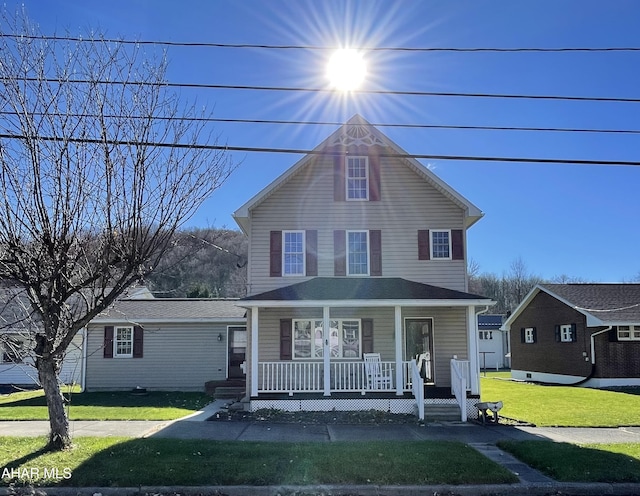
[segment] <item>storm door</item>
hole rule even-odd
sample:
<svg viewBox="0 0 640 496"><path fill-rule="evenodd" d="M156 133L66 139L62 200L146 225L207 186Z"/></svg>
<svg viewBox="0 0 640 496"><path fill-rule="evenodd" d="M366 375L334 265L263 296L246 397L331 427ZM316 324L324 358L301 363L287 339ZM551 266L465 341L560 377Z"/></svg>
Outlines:
<svg viewBox="0 0 640 496"><path fill-rule="evenodd" d="M245 378L245 376L241 366L245 361L246 357L247 335L247 331L246 326L230 326L228 329L228 340L229 348L228 361L229 365L228 376L230 378Z"/></svg>
<svg viewBox="0 0 640 496"><path fill-rule="evenodd" d="M421 375L426 382L433 382L433 319L405 319L405 360L416 360Z"/></svg>

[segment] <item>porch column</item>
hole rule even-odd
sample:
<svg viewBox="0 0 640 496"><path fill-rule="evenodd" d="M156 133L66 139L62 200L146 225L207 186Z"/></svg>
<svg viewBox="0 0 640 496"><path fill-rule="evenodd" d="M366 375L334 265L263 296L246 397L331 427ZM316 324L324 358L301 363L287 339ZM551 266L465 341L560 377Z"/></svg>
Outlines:
<svg viewBox="0 0 640 496"><path fill-rule="evenodd" d="M250 354L251 358L250 362L251 386L251 396L255 398L258 394L258 311L258 307L251 307L251 343Z"/></svg>
<svg viewBox="0 0 640 496"><path fill-rule="evenodd" d="M470 378L471 385L470 383L471 394L478 395L480 390L479 383L479 352L477 324L475 310L475 306L468 306L467 311L468 341Z"/></svg>
<svg viewBox="0 0 640 496"><path fill-rule="evenodd" d="M401 306L395 306L394 312L395 314L395 343L396 379L395 377L396 385L396 395L401 396L403 395L403 389L404 385L403 381L402 346L402 327Z"/></svg>
<svg viewBox="0 0 640 496"><path fill-rule="evenodd" d="M330 379L330 309L326 305L323 309L323 374L324 396L331 396Z"/></svg>

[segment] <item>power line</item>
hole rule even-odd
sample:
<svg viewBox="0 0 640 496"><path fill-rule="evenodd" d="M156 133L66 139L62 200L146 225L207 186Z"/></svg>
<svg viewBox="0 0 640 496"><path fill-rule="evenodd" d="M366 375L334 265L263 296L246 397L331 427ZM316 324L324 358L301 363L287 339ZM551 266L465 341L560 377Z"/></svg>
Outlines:
<svg viewBox="0 0 640 496"><path fill-rule="evenodd" d="M256 147L250 147L219 145L191 144L117 140L108 140L45 136L29 136L31 140L52 141L60 141L80 143L125 146L144 146L164 148L196 149L230 151L266 153L296 154L301 155L336 155L336 152L327 152L320 150L292 149L286 148ZM536 158L514 157L476 156L441 155L425 154L393 153L380 153L379 156L385 158L408 158L432 160L470 161L481 162L501 162L580 165L617 166L640 166L640 161L583 160L577 159ZM26 136L20 135L0 134L0 139L26 139Z"/></svg>
<svg viewBox="0 0 640 496"><path fill-rule="evenodd" d="M129 81L89 80L75 79L62 81L51 78L20 78L21 81L36 82L92 84L102 84L144 86L159 86L175 88L222 89L241 90L306 92L319 93L335 93L335 89L327 88L312 88L290 87L246 85L225 85L201 83L179 83L163 82ZM532 95L485 93L441 92L434 92L403 90L364 90L354 90L353 93L388 95L415 96L461 97L507 99L557 100L568 101L622 102L627 103L640 103L640 98L606 97L594 97L547 95Z"/></svg>
<svg viewBox="0 0 640 496"><path fill-rule="evenodd" d="M102 38L49 35L31 35L0 33L0 37L36 40L68 41L77 42L97 42L142 45L153 45L185 47L227 48L232 49L262 49L285 50L315 50L320 51L341 49L346 47L338 46L293 45L251 44L246 43L242 44L199 42L182 42L155 40L129 40L113 38ZM489 53L520 53L524 52L541 53L586 52L640 52L640 47L511 47L486 47L482 48L460 47L387 47L363 46L361 47L352 47L359 50L373 52L395 51L400 52L448 52Z"/></svg>
<svg viewBox="0 0 640 496"><path fill-rule="evenodd" d="M537 127L505 126L466 125L422 124L384 123L369 123L366 127L407 128L408 129L432 129L467 130L514 131L553 132L584 133L638 134L640 134L640 130L620 129L573 128ZM252 124L303 125L330 126L343 126L345 122L333 121L274 120L268 119L246 119L199 117L179 117L180 120L195 122L247 123ZM103 117L109 119L131 118L136 119L149 119L149 116L134 116L112 115L107 114L100 116L93 114L66 114L33 112L32 115L61 117L90 118ZM155 116L151 119L160 121L167 120L175 120L175 117L161 116ZM0 115L19 115L15 111L0 111Z"/></svg>

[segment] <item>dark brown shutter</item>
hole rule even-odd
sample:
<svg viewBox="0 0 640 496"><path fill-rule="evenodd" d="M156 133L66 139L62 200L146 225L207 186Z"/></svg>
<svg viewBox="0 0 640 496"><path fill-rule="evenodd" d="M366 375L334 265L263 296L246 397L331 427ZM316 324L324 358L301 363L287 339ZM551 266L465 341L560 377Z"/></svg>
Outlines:
<svg viewBox="0 0 640 496"><path fill-rule="evenodd" d="M429 230L418 230L418 260L430 260L430 249Z"/></svg>
<svg viewBox="0 0 640 496"><path fill-rule="evenodd" d="M463 231L459 229L451 229L452 247L452 260L464 260L464 250L463 235Z"/></svg>
<svg viewBox="0 0 640 496"><path fill-rule="evenodd" d="M380 201L380 160L378 155L370 155L369 158L369 201Z"/></svg>
<svg viewBox="0 0 640 496"><path fill-rule="evenodd" d="M113 349L114 327L112 326L105 326L104 330L104 334L103 357L105 358L113 358Z"/></svg>
<svg viewBox="0 0 640 496"><path fill-rule="evenodd" d="M573 342L577 342L577 327L575 323L572 323L571 326L571 341Z"/></svg>
<svg viewBox="0 0 640 496"><path fill-rule="evenodd" d="M370 255L370 276L382 276L382 262L381 239L381 230L370 230L369 233Z"/></svg>
<svg viewBox="0 0 640 496"><path fill-rule="evenodd" d="M373 328L373 319L365 318L367 319L362 319L362 353L374 353Z"/></svg>
<svg viewBox="0 0 640 496"><path fill-rule="evenodd" d="M270 231L270 277L277 277L282 276L282 231Z"/></svg>
<svg viewBox="0 0 640 496"><path fill-rule="evenodd" d="M520 332L521 336L521 342L524 343L526 342L526 332L525 328L521 328Z"/></svg>
<svg viewBox="0 0 640 496"><path fill-rule="evenodd" d="M537 341L537 328L535 327L533 327L533 342L536 343Z"/></svg>
<svg viewBox="0 0 640 496"><path fill-rule="evenodd" d="M555 325L555 331L554 329L555 335L555 340L556 342L560 342L562 338L561 337L561 332L560 325Z"/></svg>
<svg viewBox="0 0 640 496"><path fill-rule="evenodd" d="M345 169L345 155L338 155L334 157L334 201L345 201L346 199Z"/></svg>
<svg viewBox="0 0 640 496"><path fill-rule="evenodd" d="M318 276L317 250L317 240L318 234L317 230L307 230L305 234L306 242L306 276Z"/></svg>
<svg viewBox="0 0 640 496"><path fill-rule="evenodd" d="M133 358L143 358L143 328L139 326L134 326L133 352Z"/></svg>
<svg viewBox="0 0 640 496"><path fill-rule="evenodd" d="M334 276L346 276L346 230L334 230Z"/></svg>
<svg viewBox="0 0 640 496"><path fill-rule="evenodd" d="M289 319L280 319L280 360L292 360L292 321Z"/></svg>

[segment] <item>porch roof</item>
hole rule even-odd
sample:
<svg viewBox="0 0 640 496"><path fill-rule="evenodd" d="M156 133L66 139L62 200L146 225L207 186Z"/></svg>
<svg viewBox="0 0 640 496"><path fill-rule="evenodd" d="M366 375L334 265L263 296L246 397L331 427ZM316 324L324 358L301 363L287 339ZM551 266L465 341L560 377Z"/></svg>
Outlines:
<svg viewBox="0 0 640 496"><path fill-rule="evenodd" d="M306 281L242 298L237 304L245 307L288 306L316 306L320 305L335 306L371 305L408 306L457 306L490 305L496 304L488 298L479 295L458 291L399 278L343 277L317 277Z"/></svg>

